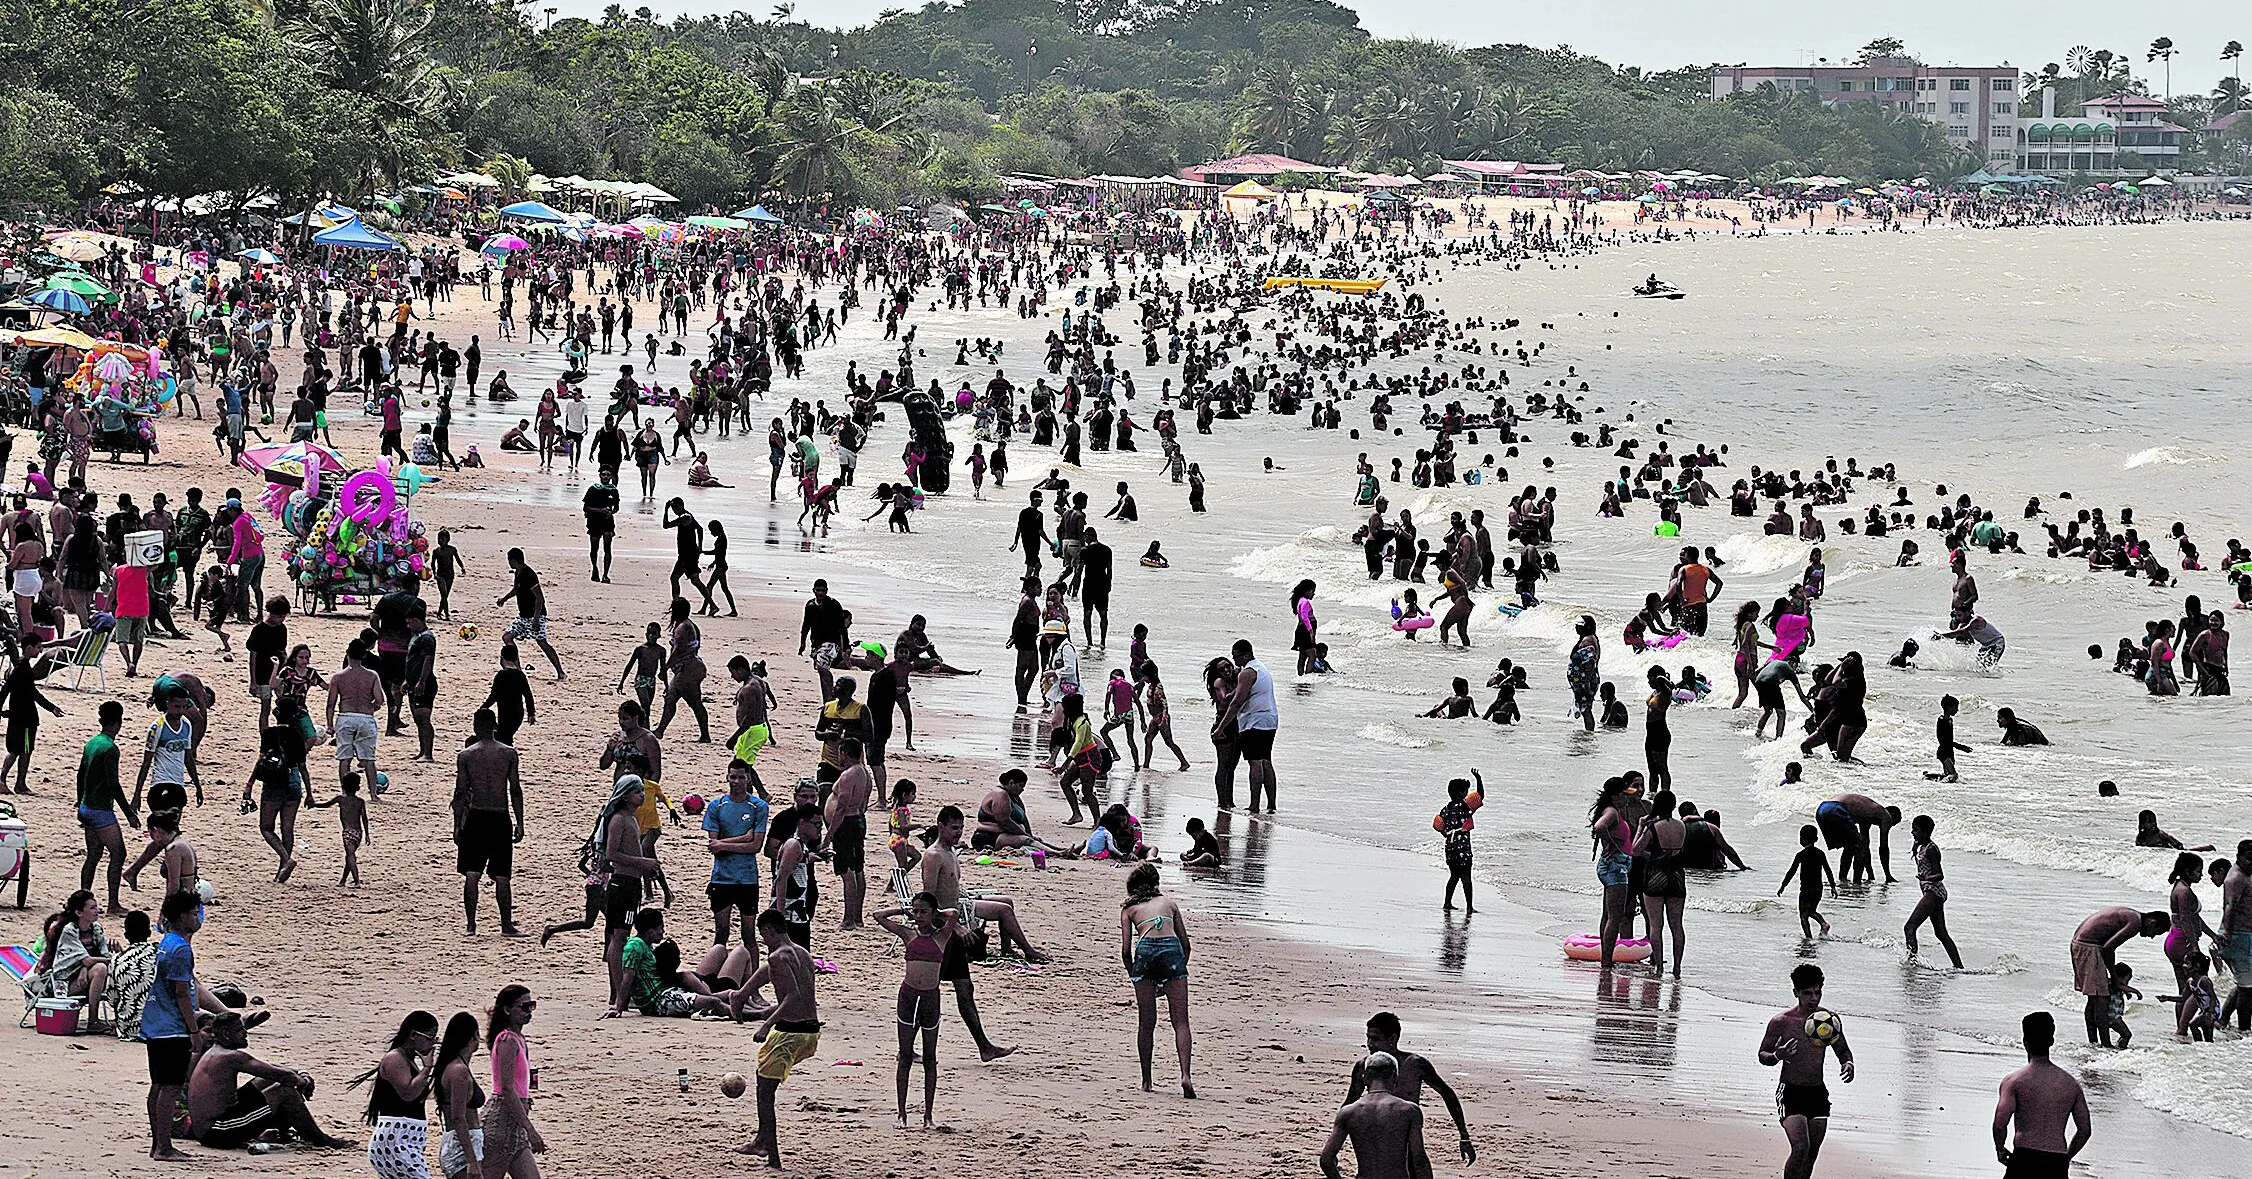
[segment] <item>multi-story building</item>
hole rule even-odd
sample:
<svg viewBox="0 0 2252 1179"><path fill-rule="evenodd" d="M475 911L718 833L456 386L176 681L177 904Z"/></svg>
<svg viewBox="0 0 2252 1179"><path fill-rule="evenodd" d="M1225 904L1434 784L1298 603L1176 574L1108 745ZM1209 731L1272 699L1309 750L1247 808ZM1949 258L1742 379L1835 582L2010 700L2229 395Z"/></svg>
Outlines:
<svg viewBox="0 0 2252 1179"><path fill-rule="evenodd" d="M1785 93L1809 93L1828 105L1863 103L1885 104L1941 127L1951 144L1981 152L1991 173L2011 172L2018 166L2021 122L2018 111L2020 73L2007 63L1990 67L1929 66L1907 58L1874 58L1857 65L1778 67L1715 66L1711 94L1716 99L1770 85Z"/></svg>
<svg viewBox="0 0 2252 1179"><path fill-rule="evenodd" d="M2114 176L2173 175L2179 170L2182 153L2191 147L2192 131L2167 120L2168 106L2157 98L2140 94L2119 94L2082 102L2079 117L2054 115L2054 90L2043 91L2040 116L2026 121L2019 163L2026 171Z"/></svg>

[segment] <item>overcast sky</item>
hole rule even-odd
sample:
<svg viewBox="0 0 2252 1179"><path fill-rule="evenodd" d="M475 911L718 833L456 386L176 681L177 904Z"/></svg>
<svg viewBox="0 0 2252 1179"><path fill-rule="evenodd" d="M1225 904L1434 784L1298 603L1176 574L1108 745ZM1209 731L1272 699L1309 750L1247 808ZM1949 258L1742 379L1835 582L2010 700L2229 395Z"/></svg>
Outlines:
<svg viewBox="0 0 2252 1179"><path fill-rule="evenodd" d="M1699 6L1672 0L1612 0L1597 7L1573 4L1468 4L1458 0L1342 0L1362 14L1363 25L1379 35L1428 37L1468 45L1515 41L1545 47L1565 44L1608 61L1654 69L1718 62L1791 66L1823 56L1838 61L1876 37L1895 36L1928 63L1986 66L2007 63L2025 69L2061 59L2072 44L2109 48L2132 57L2138 76L2160 77L2160 66L2143 61L2149 45L2158 36L2172 37L2181 53L2172 63L2175 91L2205 91L2229 69L2217 56L2227 40L2252 41L2252 5L2236 0L1994 0L1964 8L1945 5L1879 14L1853 4L1837 10L1803 0L1724 0ZM907 0L797 0L796 15L822 25L856 26ZM649 0L659 16L743 10L765 15L771 5L755 0ZM532 4L554 3L563 14L599 14L602 0L531 0Z"/></svg>

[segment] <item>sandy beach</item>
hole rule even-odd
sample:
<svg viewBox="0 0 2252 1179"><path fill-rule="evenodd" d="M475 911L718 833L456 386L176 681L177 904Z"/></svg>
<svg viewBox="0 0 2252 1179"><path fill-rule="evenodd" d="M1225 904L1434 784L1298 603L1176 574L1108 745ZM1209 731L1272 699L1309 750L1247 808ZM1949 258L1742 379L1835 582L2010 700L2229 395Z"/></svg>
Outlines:
<svg viewBox="0 0 2252 1179"><path fill-rule="evenodd" d="M1164 872L1192 919L1197 1101L1137 1089L1132 994L1117 960L1121 866L969 867L969 886L1010 893L1052 965L977 967L978 1003L989 1033L1017 1054L979 1065L949 1002L941 1028L940 1135L891 1128L897 943L877 929L836 933L833 892L816 919L815 952L840 964L820 985L823 1045L782 1089L784 1173L926 1175L989 1167L1099 1174L1309 1175L1373 1012L1390 1009L1461 1094L1480 1157L1462 1165L1438 1103L1427 1105L1427 1137L1438 1174L1754 1176L1775 1172L1783 1150L1751 1051L1771 1006L1642 975L1612 977L1555 962L1558 919L1535 891L1482 883L1476 931L1437 913L1435 849L1349 841L1298 813L1295 800L1344 785L1301 760L1287 819L1217 815L1213 827L1237 855L1224 873ZM753 1106L719 1095L720 1074L751 1071L750 1029L715 1022L598 1017L607 989L595 933L565 933L546 947L496 936L488 888L483 935L462 936L449 830L450 760L491 677L512 544L542 573L568 680L553 684L533 647L524 653L540 711L521 739L528 815L515 883L518 922L528 927L579 916L577 853L609 780L594 764L613 725L620 665L664 605L672 538L627 487L613 583L588 582L577 483L493 444L560 368L555 353L495 345L486 331L486 372L508 367L526 400L458 411L454 446L476 441L491 467L442 477L414 501L416 519L453 530L468 570L454 590L456 621L440 624L439 767L407 764L412 737L385 737L379 758L392 779L361 857L364 886L341 887L335 811L305 810L297 830L304 867L279 886L254 819L235 810L257 744L243 663L223 661L211 635L150 644L142 672L195 671L220 692L202 754L207 802L184 819L219 893L196 949L205 979L238 982L275 1013L251 1049L319 1079L312 1107L333 1132L364 1138L345 1079L369 1068L406 1010L484 1012L499 986L522 982L543 1002L527 1036L543 1082L535 1110L549 1175L702 1175L746 1172L726 1149L750 1137ZM685 465L666 466L658 491L730 526L738 618L702 619L716 739L730 731L723 664L734 653L768 661L782 721L760 771L778 792L813 767L817 681L795 647L798 613L814 577L826 576L856 615L856 633L886 638L922 611L949 660L983 675L915 681L915 752L893 747L890 773L920 783L919 820L950 802L971 810L1002 768L1030 761L1030 727L1010 711L1005 605L981 610L916 555L847 561L795 530L796 502L769 505L755 490L685 491ZM2019 1059L2007 1043L1872 1020L1855 1025L1865 1076L1853 1098L1883 1111L1838 1121L1822 1159L1823 1176L1991 1174L1983 1139L1994 1079ZM25 1082L0 1091L1 1175L146 1175L145 1060L137 1044L33 1036L14 1039ZM47 725L23 812L36 849L31 909L0 911L0 938L26 945L78 875L70 775L102 694L49 687L67 712ZM1189 770L1113 778L1108 796L1142 813L1170 862L1186 815L1211 815L1210 757L1190 666L1208 645L1166 635ZM88 482L103 495L251 485L195 424L165 419L157 463L92 466ZM931 316L921 342L944 380L955 334L1002 336L1024 380L1055 317L1027 322L1000 310ZM659 845L676 892L669 931L692 954L708 940L703 841L683 826ZM290 1148L257 1158L190 1147L195 1174L322 1176L366 1173L360 1157ZM777 385L777 396L840 399L843 365L884 363L880 326L855 317L840 346L811 352L805 381ZM668 793L720 793L726 758L681 716L665 739ZM332 669L362 617L291 618L290 633ZM491 327L491 306L464 285L433 322L448 340ZM754 440L713 445L715 471L739 485L764 477ZM1203 451L1220 493L1252 496L1259 439L1224 467ZM107 667L131 737L152 717L114 652ZM1060 838L1061 803L1038 770L1026 797L1036 829ZM373 420L337 418L340 449L364 462L377 450ZM966 487L917 520L943 535ZM1120 611L1105 660L1119 663L1135 614ZM1291 475L1342 495L1344 467ZM1773 250L1824 250L1812 241L1763 245L1760 265L1781 267ZM1481 313L1488 289L1436 288ZM1636 275L1646 260L1624 250L1603 264ZM890 460L867 459L861 484L890 477ZM1051 465L1027 447L1020 479ZM1090 463L1090 488L1125 473ZM1699 946L1712 961L1740 927ZM686 360L666 358L659 375L681 381ZM1163 591L1134 603L1156 619Z"/></svg>

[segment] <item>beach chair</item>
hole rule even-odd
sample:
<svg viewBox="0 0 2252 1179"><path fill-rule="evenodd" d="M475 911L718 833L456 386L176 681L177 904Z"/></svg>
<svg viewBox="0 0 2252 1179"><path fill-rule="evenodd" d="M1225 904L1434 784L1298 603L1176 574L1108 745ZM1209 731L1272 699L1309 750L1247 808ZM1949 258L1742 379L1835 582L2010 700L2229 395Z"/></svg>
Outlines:
<svg viewBox="0 0 2252 1179"><path fill-rule="evenodd" d="M0 970L4 970L8 977L21 988L24 1000L23 1012L19 1020L19 1028L30 1026L35 1015L37 1001L48 997L46 983L43 977L34 982L34 975L38 958L29 946L0 946Z"/></svg>
<svg viewBox="0 0 2252 1179"><path fill-rule="evenodd" d="M83 676L90 670L96 675L99 690L108 691L103 663L110 645L112 631L103 629L82 631L65 666L72 676L71 691L83 691Z"/></svg>

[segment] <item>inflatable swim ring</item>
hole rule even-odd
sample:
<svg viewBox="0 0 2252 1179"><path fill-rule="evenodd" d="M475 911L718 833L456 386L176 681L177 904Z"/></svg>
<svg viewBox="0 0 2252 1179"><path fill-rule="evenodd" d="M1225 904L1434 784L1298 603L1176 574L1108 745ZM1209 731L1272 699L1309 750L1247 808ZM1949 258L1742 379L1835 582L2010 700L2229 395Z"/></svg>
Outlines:
<svg viewBox="0 0 2252 1179"><path fill-rule="evenodd" d="M1598 934L1582 932L1570 935L1563 940L1563 952L1567 958L1577 961L1601 961L1601 942ZM1646 939L1621 939L1614 942L1613 963L1636 963L1646 960L1652 952L1651 945Z"/></svg>
<svg viewBox="0 0 2252 1179"><path fill-rule="evenodd" d="M1427 614L1410 617L1405 617L1395 621L1392 628L1396 631L1410 631L1428 628L1435 624L1435 619Z"/></svg>

